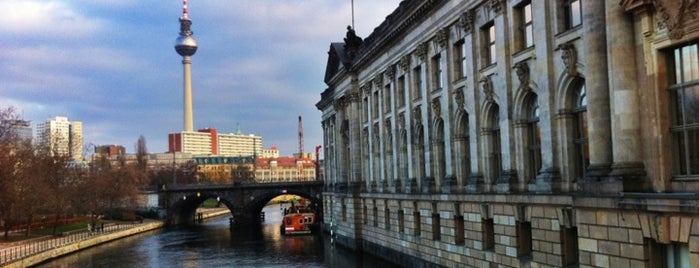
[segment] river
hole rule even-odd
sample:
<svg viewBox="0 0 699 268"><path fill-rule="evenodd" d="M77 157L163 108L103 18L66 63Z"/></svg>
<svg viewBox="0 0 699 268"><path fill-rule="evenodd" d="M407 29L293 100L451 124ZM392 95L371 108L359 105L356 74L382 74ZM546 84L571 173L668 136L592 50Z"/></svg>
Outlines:
<svg viewBox="0 0 699 268"><path fill-rule="evenodd" d="M40 264L38 267L215 267L365 267L378 267L387 268L396 266L369 255L355 252L333 245L327 235L283 236L279 234L279 224L282 220L278 204L265 207L266 220L262 225L233 231L229 230L228 217L220 217L209 220L199 226L171 228L147 232L97 246Z"/></svg>

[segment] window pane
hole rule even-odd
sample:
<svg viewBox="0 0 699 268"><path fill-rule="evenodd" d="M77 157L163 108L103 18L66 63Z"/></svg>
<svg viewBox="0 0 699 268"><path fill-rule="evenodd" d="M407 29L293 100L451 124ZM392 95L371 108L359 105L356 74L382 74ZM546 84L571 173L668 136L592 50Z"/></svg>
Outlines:
<svg viewBox="0 0 699 268"><path fill-rule="evenodd" d="M530 23L530 25L525 26L525 47L529 47L533 46L533 27Z"/></svg>
<svg viewBox="0 0 699 268"><path fill-rule="evenodd" d="M524 20L525 24L532 22L531 9L531 4L526 4L528 5L524 6Z"/></svg>
<svg viewBox="0 0 699 268"><path fill-rule="evenodd" d="M674 50L675 54L674 52L675 81L674 83L677 84L682 83L683 79L682 78L682 73L681 54L681 49L676 49Z"/></svg>
<svg viewBox="0 0 699 268"><path fill-rule="evenodd" d="M581 9L580 2L579 0L575 0L570 2L571 22L571 26L576 26L581 24Z"/></svg>
<svg viewBox="0 0 699 268"><path fill-rule="evenodd" d="M685 124L692 124L699 123L699 86L693 86L691 87L682 88L684 89L683 99L682 103L685 108L684 109Z"/></svg>
<svg viewBox="0 0 699 268"><path fill-rule="evenodd" d="M690 171L689 174L695 175L699 174L699 129L695 129L687 132L687 151L688 149L687 155L689 158Z"/></svg>
<svg viewBox="0 0 699 268"><path fill-rule="evenodd" d="M579 96L578 107L576 108L586 107L587 102L586 99L586 90L584 85L582 85L580 90L579 92Z"/></svg>
<svg viewBox="0 0 699 268"><path fill-rule="evenodd" d="M682 75L683 80L678 80L682 82L682 83L694 80L699 79L699 72L697 69L697 61L698 63L697 54L697 45L692 45L688 46L682 48L682 53L681 66L677 68L681 68L683 70Z"/></svg>

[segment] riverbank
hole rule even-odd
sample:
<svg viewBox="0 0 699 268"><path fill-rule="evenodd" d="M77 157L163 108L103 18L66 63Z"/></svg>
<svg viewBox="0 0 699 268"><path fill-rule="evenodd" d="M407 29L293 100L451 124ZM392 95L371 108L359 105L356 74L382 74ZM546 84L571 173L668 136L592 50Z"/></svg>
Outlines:
<svg viewBox="0 0 699 268"><path fill-rule="evenodd" d="M40 239L33 239L22 242L16 242L9 246L4 247L0 247L0 266L5 267L26 267L38 264L48 260L79 251L94 246L137 234L161 228L165 226L164 222L156 220L147 220L137 223L121 224L105 227L105 230L98 232L88 232L86 231L58 237L50 236ZM205 219L226 215L230 215L230 211L226 208L212 208L210 209L198 209L196 213L201 213Z"/></svg>

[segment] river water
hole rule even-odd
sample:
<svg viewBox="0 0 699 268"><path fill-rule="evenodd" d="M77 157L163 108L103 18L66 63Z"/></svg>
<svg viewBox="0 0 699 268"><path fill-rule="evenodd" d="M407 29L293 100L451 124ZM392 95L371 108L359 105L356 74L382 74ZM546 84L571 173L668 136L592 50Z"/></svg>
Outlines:
<svg viewBox="0 0 699 268"><path fill-rule="evenodd" d="M362 267L378 267L387 268L396 266L369 255L355 252L333 245L327 235L285 236L280 235L279 230L281 215L277 204L265 208L266 219L262 225L240 230L229 230L228 217L215 218L197 226L165 229L148 232L110 242L43 263L37 267L217 267Z"/></svg>

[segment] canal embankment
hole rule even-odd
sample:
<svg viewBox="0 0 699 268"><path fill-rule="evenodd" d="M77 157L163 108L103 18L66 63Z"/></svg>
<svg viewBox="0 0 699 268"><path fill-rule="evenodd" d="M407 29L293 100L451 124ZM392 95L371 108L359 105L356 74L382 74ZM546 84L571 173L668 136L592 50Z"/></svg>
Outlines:
<svg viewBox="0 0 699 268"><path fill-rule="evenodd" d="M0 248L0 266L9 268L33 266L46 261L76 252L98 245L148 231L159 229L165 226L164 221L154 220L146 220L142 222L115 224L105 226L97 231L86 231L75 232L58 236L51 236L39 239L34 239L22 242L16 242ZM205 219L226 215L230 215L229 209L214 209L202 209L197 211Z"/></svg>

